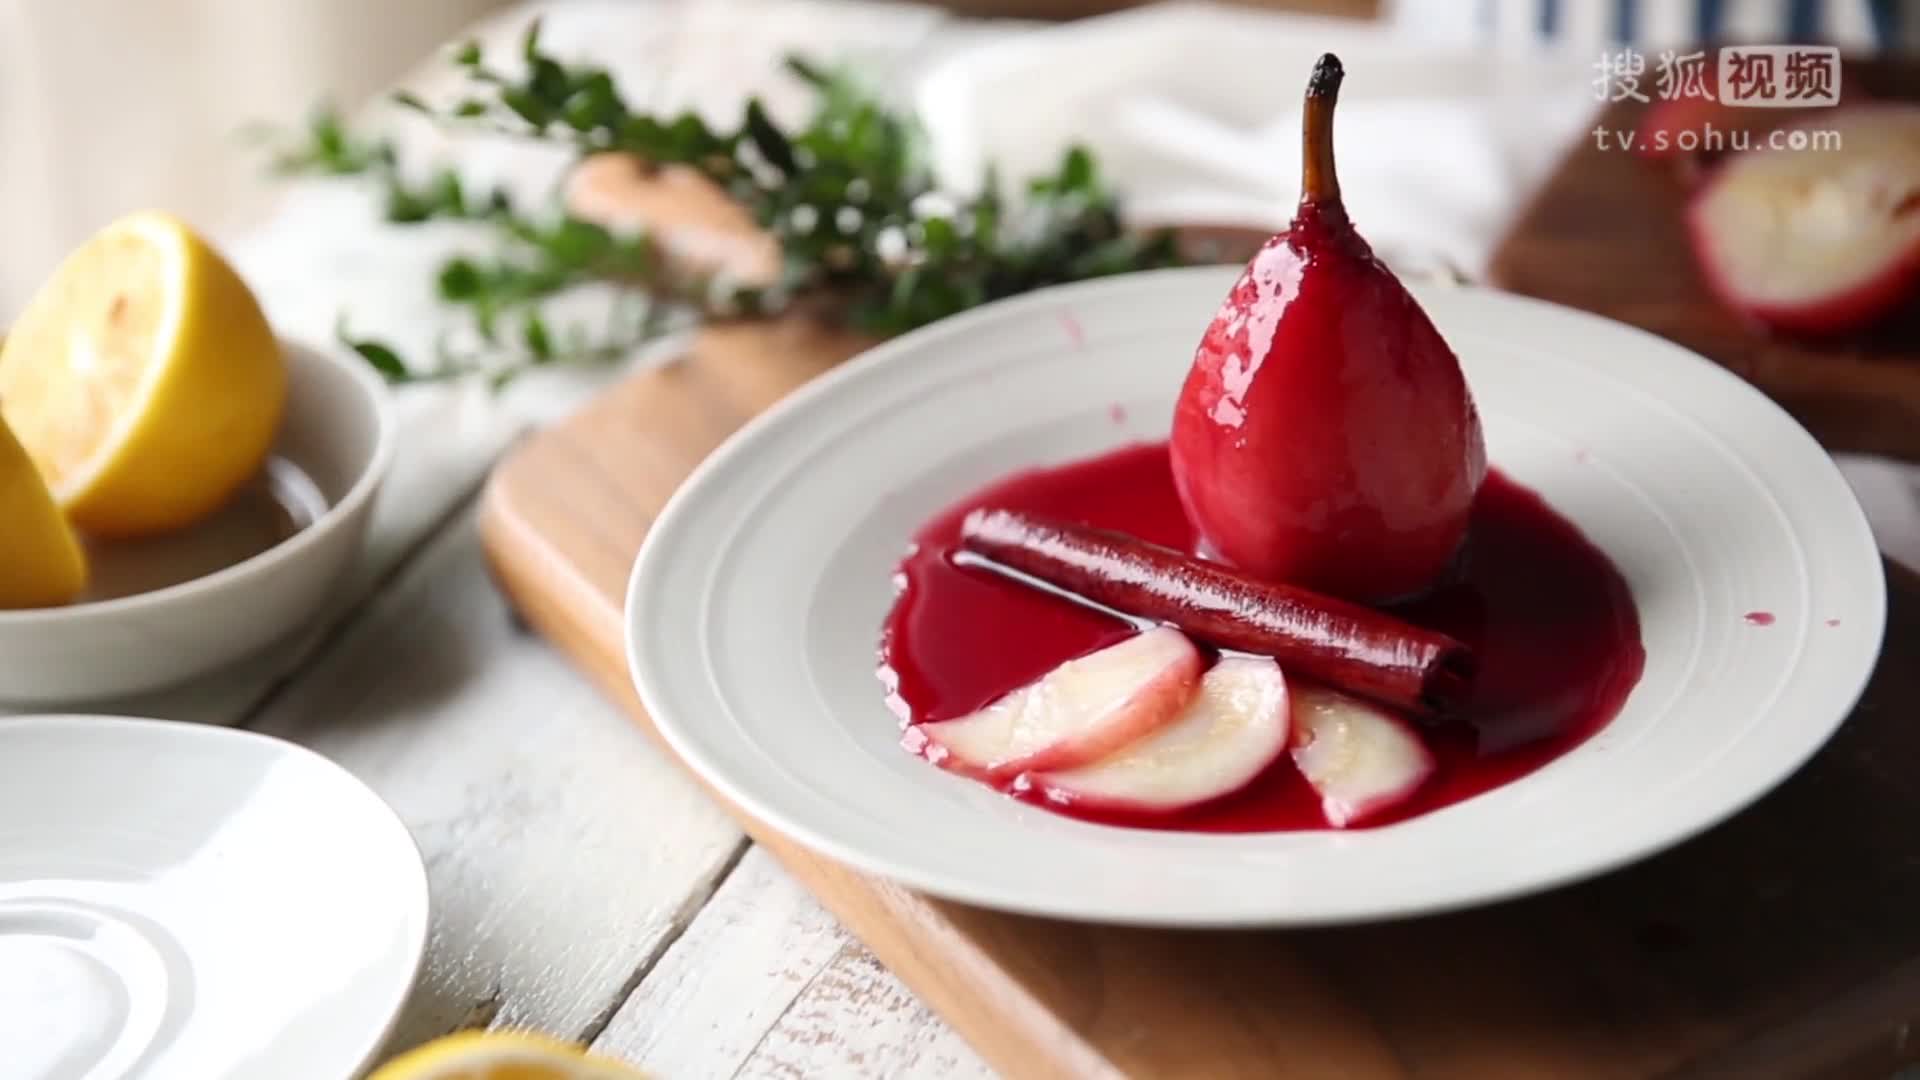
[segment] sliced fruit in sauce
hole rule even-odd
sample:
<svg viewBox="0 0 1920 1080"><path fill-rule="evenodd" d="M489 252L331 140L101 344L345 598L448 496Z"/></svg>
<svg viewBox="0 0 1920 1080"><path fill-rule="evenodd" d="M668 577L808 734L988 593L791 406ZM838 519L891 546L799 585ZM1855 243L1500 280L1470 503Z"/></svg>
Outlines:
<svg viewBox="0 0 1920 1080"><path fill-rule="evenodd" d="M1060 665L1035 682L1012 691L971 715L909 727L904 739L907 746L943 768L991 780L1004 780L1028 771L1069 769L1091 763L1167 725L1179 716L1191 698L1203 663L1195 646L1180 632L1160 627Z"/></svg>
<svg viewBox="0 0 1920 1080"><path fill-rule="evenodd" d="M1299 685L1292 692L1293 742L1292 757L1300 772L1318 795L1328 823L1337 827L1352 825L1389 810L1410 798L1435 770L1434 757L1402 718L1360 699L1320 687Z"/></svg>
<svg viewBox="0 0 1920 1080"><path fill-rule="evenodd" d="M1291 725L1288 686L1279 666L1268 658L1226 657L1203 675L1196 694L1174 722L1094 763L1071 770L1035 773L1032 785L1048 800L1121 813L1165 813L1197 805L1237 792L1261 774L1286 750Z"/></svg>

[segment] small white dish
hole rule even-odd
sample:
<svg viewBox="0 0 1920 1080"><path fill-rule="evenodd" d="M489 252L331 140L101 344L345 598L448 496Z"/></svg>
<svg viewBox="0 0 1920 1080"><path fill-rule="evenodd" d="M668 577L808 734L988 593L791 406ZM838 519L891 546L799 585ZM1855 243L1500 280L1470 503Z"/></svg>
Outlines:
<svg viewBox="0 0 1920 1080"><path fill-rule="evenodd" d="M297 745L246 731L150 720L83 716L34 716L0 720L0 1062L18 1080L338 1080L357 1075L378 1051L416 976L428 930L425 868L405 826L381 800L346 771Z"/></svg>
<svg viewBox="0 0 1920 1080"><path fill-rule="evenodd" d="M1492 463L1545 498L1612 558L1635 593L1647 655L1645 673L1615 720L1575 750L1515 783L1407 822L1359 832L1201 835L1121 829L1060 817L944 772L905 752L875 675L876 637L893 595L890 576L912 532L935 511L1001 475L1164 436L1195 343L1238 270L1205 268L1129 276L1046 291L980 309L890 342L804 388L736 435L688 479L653 526L634 569L626 606L629 665L645 707L672 748L731 802L809 845L854 866L954 900L1051 916L1162 925L1309 925L1417 914L1509 897L1592 875L1670 846L1742 809L1800 766L1843 721L1872 671L1884 628L1886 583L1860 506L1828 455L1784 412L1736 377L1673 343L1595 316L1491 291L1428 285L1413 290L1461 359L1484 419Z"/></svg>
<svg viewBox="0 0 1920 1080"><path fill-rule="evenodd" d="M363 545L377 491L391 459L394 434L384 386L358 357L285 343L289 382L285 417L264 474L225 511L176 535L130 545L90 545L90 599L60 607L0 612L0 702L42 705L106 699L158 689L221 668L289 636L317 611ZM283 524L265 519L274 513L288 516ZM259 534L283 527L284 538Z"/></svg>

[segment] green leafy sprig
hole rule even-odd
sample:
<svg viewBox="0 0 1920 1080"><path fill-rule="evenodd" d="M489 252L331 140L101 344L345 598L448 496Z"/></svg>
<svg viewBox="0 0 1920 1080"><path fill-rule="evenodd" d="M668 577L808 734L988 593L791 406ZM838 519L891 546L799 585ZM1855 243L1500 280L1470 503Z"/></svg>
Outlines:
<svg viewBox="0 0 1920 1080"><path fill-rule="evenodd" d="M795 57L785 67L815 93L816 108L806 124L785 131L757 99L747 102L735 127L717 129L692 111L668 117L632 108L604 67L567 64L543 50L537 20L522 38L516 72L493 62L478 43L464 44L451 57L467 78L463 94L445 106L400 94L400 103L447 123L570 144L579 155L625 152L652 166L687 166L718 186L778 242L784 266L777 286L749 289L723 279L688 279L643 236L616 235L596 224L563 214L544 220L523 215L503 192L471 193L450 169L409 183L391 143L358 140L329 111L316 113L303 141L274 158L281 171L376 176L384 189L386 217L398 223L453 220L484 223L498 233L495 253L451 259L439 272L439 295L470 310L483 341L503 343L502 320L519 319L519 348L530 364L574 362L572 351L535 349L540 301L588 281L611 281L665 303L691 307L702 317L769 314L794 299L819 299L859 329L896 334L989 301L1053 284L1179 263L1171 234L1130 232L1092 156L1082 148L1069 149L1053 173L1030 180L1016 201L990 173L973 196L942 193L924 154L925 136L912 116L893 109L852 77ZM390 349L367 357L393 379L415 377ZM673 320L657 316L646 325L657 332ZM424 377L461 368L444 362ZM597 343L579 355L603 356Z"/></svg>

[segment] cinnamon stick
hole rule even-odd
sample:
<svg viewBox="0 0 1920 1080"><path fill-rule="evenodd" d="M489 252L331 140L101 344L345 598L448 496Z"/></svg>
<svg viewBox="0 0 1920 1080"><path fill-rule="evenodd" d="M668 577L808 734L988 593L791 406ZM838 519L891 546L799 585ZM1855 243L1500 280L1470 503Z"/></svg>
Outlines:
<svg viewBox="0 0 1920 1080"><path fill-rule="evenodd" d="M1170 624L1196 639L1220 648L1274 657L1287 671L1400 710L1431 718L1455 712L1464 704L1475 672L1474 654L1461 642L1366 607L1262 579L1118 532L1056 522L1013 511L984 509L971 512L962 524L961 548L985 561L1131 617Z"/></svg>

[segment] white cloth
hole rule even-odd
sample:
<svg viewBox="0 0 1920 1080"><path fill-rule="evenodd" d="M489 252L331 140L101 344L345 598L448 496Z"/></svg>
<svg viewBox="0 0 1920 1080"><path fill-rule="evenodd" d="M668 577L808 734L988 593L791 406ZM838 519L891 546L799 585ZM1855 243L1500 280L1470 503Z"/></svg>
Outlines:
<svg viewBox="0 0 1920 1080"><path fill-rule="evenodd" d="M1436 42L1409 30L1180 2L1033 33L951 58L921 81L917 102L932 132L935 163L945 182L966 189L992 160L1010 177L1048 167L1070 140L1091 145L1142 220L1212 221L1282 226L1297 202L1300 161L1299 107L1307 74L1322 51L1337 52L1347 69L1336 126L1340 178L1349 210L1377 248L1410 257L1438 256L1472 271L1481 265L1518 198L1539 180L1596 105L1586 60L1556 55L1514 56Z"/></svg>
<svg viewBox="0 0 1920 1080"><path fill-rule="evenodd" d="M1011 178L1048 168L1074 140L1092 147L1140 219L1155 221L1210 221L1280 226L1290 219L1299 190L1299 105L1307 73L1321 51L1336 51L1348 72L1336 125L1340 182L1352 216L1382 256L1412 267L1438 261L1478 275L1510 219L1574 139L1583 137L1597 106L1591 56L1516 53L1436 41L1404 23L1375 26L1176 2L1032 33L950 57L921 79L916 100L931 133L933 159L945 182L966 190L992 160ZM1881 460L1843 455L1839 461L1867 511L1884 552L1920 569L1920 470Z"/></svg>

